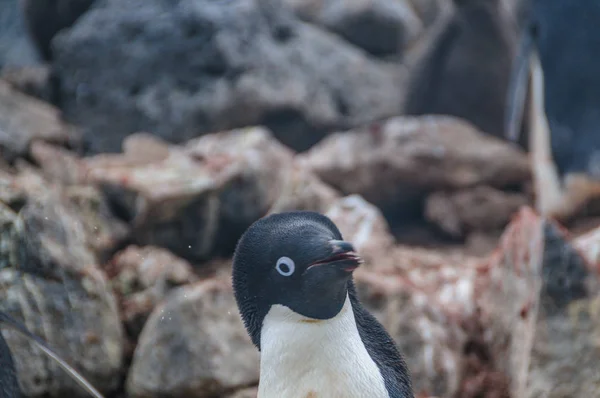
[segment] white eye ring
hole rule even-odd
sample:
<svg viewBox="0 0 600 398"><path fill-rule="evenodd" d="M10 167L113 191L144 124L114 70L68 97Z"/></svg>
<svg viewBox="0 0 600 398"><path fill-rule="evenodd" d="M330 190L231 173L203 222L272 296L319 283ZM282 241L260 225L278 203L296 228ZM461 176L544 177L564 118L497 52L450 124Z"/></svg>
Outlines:
<svg viewBox="0 0 600 398"><path fill-rule="evenodd" d="M295 264L293 260L288 257L283 256L279 258L276 265L276 268L279 273L284 276L289 276L293 274L295 270Z"/></svg>

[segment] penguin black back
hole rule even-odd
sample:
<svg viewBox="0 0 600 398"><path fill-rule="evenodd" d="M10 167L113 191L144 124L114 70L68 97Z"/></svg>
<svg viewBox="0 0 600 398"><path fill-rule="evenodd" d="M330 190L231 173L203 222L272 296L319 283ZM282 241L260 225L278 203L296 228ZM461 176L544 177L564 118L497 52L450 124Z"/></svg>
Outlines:
<svg viewBox="0 0 600 398"><path fill-rule="evenodd" d="M600 157L600 67L600 33L598 27L600 23L600 2L593 0L528 0L524 7L526 16L526 22L521 40L520 54L515 61L507 103L506 133L512 140L516 138L515 124L519 123L523 111L519 108L523 102L523 86L527 84L526 79L529 75L529 64L532 53L536 52L540 62L544 78L544 106L550 132L552 156L561 177L569 173L589 172L600 180L600 159L596 168L589 164Z"/></svg>
<svg viewBox="0 0 600 398"><path fill-rule="evenodd" d="M353 305L354 314L359 332L367 350L378 367L385 381L390 398L406 398L413 397L412 385L407 365L405 361L392 338L383 327L358 301L355 289L353 282L349 282L349 295Z"/></svg>
<svg viewBox="0 0 600 398"><path fill-rule="evenodd" d="M343 241L341 233L332 221L319 213L304 211L295 211L271 215L257 221L241 237L235 251L233 265L233 284L236 301L246 328L253 342L261 352L261 375L258 392L261 398L318 396L392 398L413 398L409 369L392 339L382 326L359 302L352 279L352 273L362 261L355 252L351 243ZM336 382L329 380L327 375L335 375Z"/></svg>

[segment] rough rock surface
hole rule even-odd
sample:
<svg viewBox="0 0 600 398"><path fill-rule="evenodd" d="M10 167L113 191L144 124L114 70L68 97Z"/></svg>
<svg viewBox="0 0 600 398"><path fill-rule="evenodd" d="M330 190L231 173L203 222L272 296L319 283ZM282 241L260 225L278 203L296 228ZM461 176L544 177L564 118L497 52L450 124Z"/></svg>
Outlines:
<svg viewBox="0 0 600 398"><path fill-rule="evenodd" d="M54 103L55 94L51 72L51 67L47 65L34 65L36 66L6 67L0 71L0 78L8 83L14 88L28 95L49 103Z"/></svg>
<svg viewBox="0 0 600 398"><path fill-rule="evenodd" d="M197 281L198 277L194 274L192 266L186 261L175 256L165 249L150 247L129 246L124 250L116 254L105 267L112 286L120 302L120 310L128 335L132 338L137 339L148 317L154 308L165 299L170 291L179 286Z"/></svg>
<svg viewBox="0 0 600 398"><path fill-rule="evenodd" d="M404 0L393 1L381 0L320 0L314 1L292 0L285 0L300 18L309 22L322 26L339 35L349 42L363 49L374 56L396 56L401 55L406 46L420 34L423 27L421 22L410 3Z"/></svg>
<svg viewBox="0 0 600 398"><path fill-rule="evenodd" d="M324 214L327 216L336 224L345 240L352 242L355 249L366 262L367 267L372 266L373 262L380 262L385 256L394 246L394 238L391 233L387 222L379 209L366 201L360 195L351 195L342 198L333 203Z"/></svg>
<svg viewBox="0 0 600 398"><path fill-rule="evenodd" d="M116 301L104 275L97 266L95 253L88 244L89 240L81 219L82 215L62 196L47 185L34 196L18 191L7 202L3 194L0 204L0 223L3 228L0 237L0 307L21 321L34 333L45 339L53 348L104 393L116 389L122 365L123 335ZM4 335L12 350L21 386L28 397L44 395L84 397L86 393L49 358L24 337L11 331L3 331ZM1 186L17 191L14 184L6 183Z"/></svg>
<svg viewBox="0 0 600 398"><path fill-rule="evenodd" d="M274 210L281 211L294 208L303 208L320 211L338 196L335 191L321 183L314 175L295 164L293 152L276 141L267 129L261 128L249 128L203 136L182 146L170 146L146 134L133 135L125 142L123 155L100 155L87 159L85 163L87 181L102 185L104 190L134 227L134 238L139 244L164 247L185 258L204 261L214 254L230 254L242 233L252 222Z"/></svg>
<svg viewBox="0 0 600 398"><path fill-rule="evenodd" d="M187 398L219 396L234 389L256 384L259 376L258 369L259 353L249 339L238 312L231 288L230 278L206 280L196 284L179 288L169 296L165 303L155 309L141 334L127 382L127 391L133 397L160 397Z"/></svg>
<svg viewBox="0 0 600 398"><path fill-rule="evenodd" d="M563 397L581 397L592 396L600 390L600 376L597 371L597 365L600 361L600 298L598 262L590 263L586 262L579 251L566 240L563 232L555 224L546 224L546 249L544 254L543 287L539 305L539 316L536 328L536 336L533 343L529 381L528 396L556 398Z"/></svg>
<svg viewBox="0 0 600 398"><path fill-rule="evenodd" d="M382 323L394 339L410 366L415 393L430 396L450 397L457 396L463 378L464 352L469 336L461 324L472 317L473 307L473 286L476 275L476 262L457 257L438 255L425 250L403 247L399 247L381 256L388 257L388 261L378 260L373 270L359 269L355 273L360 296L364 303Z"/></svg>
<svg viewBox="0 0 600 398"><path fill-rule="evenodd" d="M529 208L523 208L506 229L495 252L484 259L437 253L421 249L397 247L384 255L388 260L375 262L374 267L363 267L355 272L361 298L390 332L405 355L411 367L416 393L427 396L464 397L490 396L497 397L547 396L558 397L585 397L598 389L598 381L592 363L598 360L597 334L600 327L598 312L598 293L588 286L597 287L599 266L596 259L599 245L596 232L572 243L560 229L538 217ZM572 367L581 361L585 364L580 372L574 372Z"/></svg>
<svg viewBox="0 0 600 398"><path fill-rule="evenodd" d="M148 131L172 142L180 142L208 132L250 125L266 125L284 142L297 150L307 149L332 129L345 128L398 113L400 108L402 76L398 68L371 60L362 52L333 35L300 21L278 1L232 1L186 0L175 2L152 0L101 0L70 29L55 37L56 60L55 66L62 83L63 109L68 120L85 128L90 151L118 151L124 137L138 131Z"/></svg>
<svg viewBox="0 0 600 398"><path fill-rule="evenodd" d="M427 198L425 206L425 214L427 219L439 226L442 231L454 237L462 238L473 232L491 232L501 230L507 225L511 218L520 208L528 203L528 199L524 194L517 192L506 192L486 186L480 186L469 189L452 192L435 192Z"/></svg>
<svg viewBox="0 0 600 398"><path fill-rule="evenodd" d="M42 140L64 145L69 144L75 144L78 138L77 130L62 121L58 110L42 101L36 99L19 92L4 81L0 80L0 156L11 160L16 156L26 155L30 144L35 140Z"/></svg>
<svg viewBox="0 0 600 398"><path fill-rule="evenodd" d="M441 0L409 0L416 13L423 22L426 27L431 26L444 12L448 12L452 7L449 1Z"/></svg>
<svg viewBox="0 0 600 398"><path fill-rule="evenodd" d="M498 188L522 184L528 180L530 175L528 158L524 153L513 147L478 131L468 124L452 117L395 117L385 121L330 136L302 156L303 160L322 180L346 194L358 193L370 202L380 207L400 204L412 196L443 189L461 189L483 184Z"/></svg>

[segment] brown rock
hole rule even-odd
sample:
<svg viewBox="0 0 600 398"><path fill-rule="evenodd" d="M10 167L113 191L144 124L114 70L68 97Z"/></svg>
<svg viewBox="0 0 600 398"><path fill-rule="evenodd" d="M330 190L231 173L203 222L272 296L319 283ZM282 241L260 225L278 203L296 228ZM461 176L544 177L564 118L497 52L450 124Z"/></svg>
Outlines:
<svg viewBox="0 0 600 398"><path fill-rule="evenodd" d="M592 234L582 241L571 242L569 236L556 224L544 220L525 208L509 227L503 238L498 252L490 260L488 271L483 273L479 286L480 322L486 326L487 342L496 368L506 374L510 383L511 396L552 397L585 397L594 395L600 387L600 382L595 365L600 359L598 340L600 321L597 263L585 261L595 255L598 242L591 243Z"/></svg>
<svg viewBox="0 0 600 398"><path fill-rule="evenodd" d="M204 281L190 286L180 287L168 297L165 303L155 308L141 334L127 381L127 390L131 397L184 397L188 398L220 396L226 392L258 383L259 357L258 350L253 346L245 330L237 309L229 278Z"/></svg>
<svg viewBox="0 0 600 398"><path fill-rule="evenodd" d="M379 209L367 202L360 195L351 195L335 201L325 214L337 225L345 240L352 242L358 253L365 259L367 267L381 265L381 261L390 251L393 247L394 243L394 239L389 229L387 222L379 210Z"/></svg>
<svg viewBox="0 0 600 398"><path fill-rule="evenodd" d="M123 339L117 304L104 275L98 268L95 255L89 246L85 230L73 209L53 189L47 189L45 195L29 198L17 214L9 207L0 203L0 222L3 226L0 244L0 308L20 320L34 333L40 336L68 362L81 372L95 386L103 392L113 391L117 386L122 365ZM8 331L4 335L12 351L23 392L27 396L40 396L44 395L85 397L86 393L53 361L22 335Z"/></svg>
<svg viewBox="0 0 600 398"><path fill-rule="evenodd" d="M507 228L500 241L498 248L482 266L477 286L478 318L477 324L482 326L484 331L479 340L479 347L485 347L490 357L489 365L505 374L509 385L510 396L518 397L525 396L525 390L528 379L528 368L530 361L532 344L536 336L536 329L540 292L542 288L542 276L544 241L543 221L531 209L527 208L520 211L513 221ZM478 377L473 371L470 377L472 381ZM468 380L464 387L469 387Z"/></svg>
<svg viewBox="0 0 600 398"><path fill-rule="evenodd" d="M10 160L18 156L23 156L28 152L30 144L36 140L41 140L61 144L74 143L78 140L77 130L61 121L59 111L55 108L42 101L26 95L16 90L4 81L0 80L0 155Z"/></svg>
<svg viewBox="0 0 600 398"><path fill-rule="evenodd" d="M26 220L24 226L33 225L31 231L27 231L26 240L36 241L40 239L55 240L57 232L55 222L60 226L69 225L77 239L83 238L86 243L86 250L90 248L95 260L102 262L112 255L114 251L129 235L129 227L115 217L104 197L97 188L80 184L64 186L55 181L46 179L34 168L27 166L21 167L17 175L0 175L0 185L5 184L10 188L7 198L3 198L0 193L0 200L4 200L9 205L19 208L23 207L20 215ZM84 264L83 259L72 262L76 264ZM54 255L58 258L63 255L58 253ZM77 253L77 245L72 250Z"/></svg>
<svg viewBox="0 0 600 398"><path fill-rule="evenodd" d="M216 254L230 254L243 231L255 221L270 212L301 208L322 211L338 194L322 183L312 174L294 163L294 153L276 141L268 130L261 128L247 128L203 136L189 142L185 147L170 146L144 134L129 137L124 146L126 152L122 155L100 155L86 160L87 180L100 185L111 199L132 221L135 239L141 244L165 247L182 257L197 260L205 260Z"/></svg>
<svg viewBox="0 0 600 398"><path fill-rule="evenodd" d="M161 248L149 247L130 246L115 255L105 269L111 281L112 286L120 300L120 311L130 337L137 339L149 315L156 306L163 301L170 291L176 287L196 281L198 278L194 273L191 265L186 261Z"/></svg>
<svg viewBox="0 0 600 398"><path fill-rule="evenodd" d="M524 194L518 193L505 192L488 186L478 186L473 188L450 192L435 192L427 198L425 206L425 214L427 219L437 225L446 233L454 237L464 237L472 232L492 232L502 230L508 223L513 214L529 202Z"/></svg>
<svg viewBox="0 0 600 398"><path fill-rule="evenodd" d="M257 398L258 392L258 388L256 387L253 387L245 389L236 392L230 395L225 396L228 398Z"/></svg>
<svg viewBox="0 0 600 398"><path fill-rule="evenodd" d="M85 181L86 171L84 161L71 152L64 148L41 141L33 141L30 147L30 155L32 159L40 169L40 173L51 180L66 184L76 184Z"/></svg>
<svg viewBox="0 0 600 398"><path fill-rule="evenodd" d="M357 193L376 206L397 205L417 195L436 190L462 189L479 185L487 185L498 188L525 183L529 179L530 173L527 156L522 151L478 131L466 123L452 117L396 117L377 124L330 136L302 156L302 162L307 165L325 182L337 188L345 194Z"/></svg>
<svg viewBox="0 0 600 398"><path fill-rule="evenodd" d="M600 296L598 268L598 262L586 262L585 257L592 257L595 248L584 257L568 237L556 224L548 223L544 226L546 234L544 256L543 285L540 298L538 319L531 357L528 396L556 398L563 397L583 397L594 396L600 389L600 376L597 365L600 361Z"/></svg>
<svg viewBox="0 0 600 398"><path fill-rule="evenodd" d="M0 77L7 82L14 88L29 96L37 98L48 102L52 102L54 94L50 83L51 69L49 65L37 65L33 66L7 67L1 70Z"/></svg>
<svg viewBox="0 0 600 398"><path fill-rule="evenodd" d="M398 247L382 255L377 266L370 270L363 268L355 272L359 293L364 303L382 323L406 357L413 380L414 393L430 396L448 397L457 396L464 374L466 363L464 351L469 341L469 334L465 325L474 315L474 289L477 261L456 255L438 254L429 250Z"/></svg>

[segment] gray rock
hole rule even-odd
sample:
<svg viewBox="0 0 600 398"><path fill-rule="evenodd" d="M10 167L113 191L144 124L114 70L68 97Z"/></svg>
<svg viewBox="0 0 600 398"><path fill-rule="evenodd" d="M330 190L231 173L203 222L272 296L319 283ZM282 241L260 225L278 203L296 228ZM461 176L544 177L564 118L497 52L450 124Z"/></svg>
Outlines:
<svg viewBox="0 0 600 398"><path fill-rule="evenodd" d="M14 365L14 362L11 351L1 332L0 334L0 393L2 397L12 398L13 397L18 397L20 393L20 388L18 384L18 379Z"/></svg>
<svg viewBox="0 0 600 398"><path fill-rule="evenodd" d="M392 249L394 244L394 238L384 217L378 208L364 200L360 195L351 195L339 199L331 204L325 213L337 226L345 239L351 242L356 250L366 262L365 266L370 267L381 263L381 257Z"/></svg>
<svg viewBox="0 0 600 398"><path fill-rule="evenodd" d="M19 92L4 81L0 80L0 157L4 157L9 160L14 160L15 157L27 155L32 142L39 140L64 145L77 143L79 137L77 129L63 122L59 110L42 101Z"/></svg>
<svg viewBox="0 0 600 398"><path fill-rule="evenodd" d="M86 181L103 186L104 191L132 222L134 237L138 243L168 248L181 257L203 262L216 254L231 254L239 237L254 221L270 212L295 208L322 211L338 194L321 182L308 170L295 163L293 152L275 140L269 131L263 128L247 128L216 134L210 134L191 141L184 146L170 146L147 134L138 134L127 137L124 155L98 155L85 160Z"/></svg>
<svg viewBox="0 0 600 398"><path fill-rule="evenodd" d="M427 219L437 225L444 232L455 238L463 238L473 232L500 232L509 222L513 214L517 212L521 206L528 204L528 198L524 194L516 192L507 192L487 186L478 186L473 188L449 192L440 191L429 195L425 204L425 215Z"/></svg>
<svg viewBox="0 0 600 398"><path fill-rule="evenodd" d="M303 162L324 181L346 194L357 193L380 208L397 207L414 197L433 191L448 189L458 189L484 185L500 188L519 185L530 179L529 163L526 154L516 148L482 133L469 124L453 117L396 117L387 120L330 136L306 153L301 155L299 161Z"/></svg>
<svg viewBox="0 0 600 398"><path fill-rule="evenodd" d="M530 370L528 396L534 398L586 397L595 395L600 389L600 376L597 365L600 361L600 295L597 263L587 263L574 246L556 224L549 223L545 224L545 241L543 279L539 308L539 316L536 328L536 337L533 343ZM598 240L591 249L597 253Z"/></svg>
<svg viewBox="0 0 600 398"><path fill-rule="evenodd" d="M25 324L31 331L44 339L57 353L78 370L95 386L103 392L114 391L118 385L122 365L123 333L119 317L117 303L104 274L99 270L94 253L89 246L85 231L72 208L51 189L46 188L46 193L33 198L28 196L25 206L16 214L5 204L0 203L0 224L7 225L9 233L0 235L0 308ZM59 366L27 339L15 332L7 330L3 332L13 354L20 384L26 396L40 396L45 395L83 397L88 396Z"/></svg>
<svg viewBox="0 0 600 398"><path fill-rule="evenodd" d="M185 0L174 2L155 0L101 0L67 31L60 33L55 39L57 73L62 82L63 108L67 119L84 127L90 151L118 151L125 136L138 131L146 131L176 143L210 132L250 125L264 125L270 128L281 141L298 150L307 149L331 130L357 125L396 113L401 109L402 73L397 67L370 60L364 53L331 34L300 21L279 2L251 0L214 1L204 0Z"/></svg>
<svg viewBox="0 0 600 398"><path fill-rule="evenodd" d="M259 374L259 353L249 339L238 312L234 298L229 278L207 280L194 285L179 288L169 296L165 303L154 310L142 332L134 357L127 381L127 392L133 398L169 397L178 398L198 398L222 396L227 392L257 383Z"/></svg>
<svg viewBox="0 0 600 398"><path fill-rule="evenodd" d="M407 45L414 40L420 34L423 27L411 4L403 0L341 0L319 1L286 0L298 16L304 20L322 26L339 35L351 43L363 49L374 56L400 56Z"/></svg>
<svg viewBox="0 0 600 398"><path fill-rule="evenodd" d="M194 282L199 278L193 272L192 266L186 261L175 256L167 250L150 246L142 247L131 245L124 250L116 254L104 268L120 302L120 310L129 338L137 339L148 317L154 308L165 299L169 292L178 286Z"/></svg>

